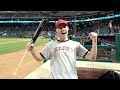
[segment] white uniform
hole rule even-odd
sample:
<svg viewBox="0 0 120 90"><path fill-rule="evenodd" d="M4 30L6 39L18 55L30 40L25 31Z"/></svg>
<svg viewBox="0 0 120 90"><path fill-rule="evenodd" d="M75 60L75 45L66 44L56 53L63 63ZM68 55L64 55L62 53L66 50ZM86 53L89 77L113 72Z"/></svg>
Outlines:
<svg viewBox="0 0 120 90"><path fill-rule="evenodd" d="M56 41L58 40L53 40L51 41L45 46L41 52L41 53L44 57L45 59L49 59L49 57L51 61L50 62L51 72L50 79L78 79L76 65L76 56L84 57L88 51L85 47L84 47L78 42L70 40L64 42Z"/></svg>

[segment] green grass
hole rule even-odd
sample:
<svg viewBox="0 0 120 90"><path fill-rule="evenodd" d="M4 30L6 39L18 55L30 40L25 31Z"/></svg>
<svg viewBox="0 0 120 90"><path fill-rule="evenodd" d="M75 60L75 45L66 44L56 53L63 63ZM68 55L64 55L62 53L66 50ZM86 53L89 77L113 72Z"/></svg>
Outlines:
<svg viewBox="0 0 120 90"><path fill-rule="evenodd" d="M31 39L25 39L28 41L21 41L24 39L0 39L0 42L8 42L9 40L9 43L4 44L0 44L0 55L3 54L4 54L17 51L23 49L25 49L26 45L30 40ZM49 39L42 39L44 40L38 39L40 40L36 40L35 45L35 46L49 42ZM18 42L13 42L13 41L17 41Z"/></svg>
<svg viewBox="0 0 120 90"><path fill-rule="evenodd" d="M7 39L3 38L1 40L0 38L0 42L7 42L16 41L20 39L11 39L13 38L9 39L11 38L5 38Z"/></svg>

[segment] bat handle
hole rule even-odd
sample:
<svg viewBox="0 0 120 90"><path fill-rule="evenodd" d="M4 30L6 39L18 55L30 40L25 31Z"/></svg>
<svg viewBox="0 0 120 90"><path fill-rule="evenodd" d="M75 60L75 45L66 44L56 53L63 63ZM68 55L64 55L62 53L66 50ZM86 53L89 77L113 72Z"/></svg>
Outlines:
<svg viewBox="0 0 120 90"><path fill-rule="evenodd" d="M34 44L33 39L30 41L30 44Z"/></svg>

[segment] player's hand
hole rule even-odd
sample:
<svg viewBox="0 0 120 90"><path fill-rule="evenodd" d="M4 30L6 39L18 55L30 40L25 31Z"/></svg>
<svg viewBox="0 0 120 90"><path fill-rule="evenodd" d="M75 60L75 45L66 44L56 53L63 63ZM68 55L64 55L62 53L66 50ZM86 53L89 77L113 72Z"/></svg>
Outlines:
<svg viewBox="0 0 120 90"><path fill-rule="evenodd" d="M97 40L97 35L98 37L97 33L93 32L92 32L88 34L90 35L89 36L91 40Z"/></svg>
<svg viewBox="0 0 120 90"><path fill-rule="evenodd" d="M29 50L27 51L32 51L34 48L34 44L31 44L30 42L28 44L27 42L26 48Z"/></svg>

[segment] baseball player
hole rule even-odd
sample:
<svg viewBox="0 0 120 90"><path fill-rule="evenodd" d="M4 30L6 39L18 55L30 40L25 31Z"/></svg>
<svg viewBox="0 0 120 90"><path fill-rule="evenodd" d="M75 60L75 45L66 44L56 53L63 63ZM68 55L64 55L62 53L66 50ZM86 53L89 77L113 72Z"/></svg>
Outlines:
<svg viewBox="0 0 120 90"><path fill-rule="evenodd" d="M50 79L78 79L76 65L76 58L77 56L85 58L89 60L96 60L97 52L97 33L93 32L89 33L89 36L92 41L92 47L90 51L89 51L83 46L78 42L77 41L73 41L68 39L68 33L69 29L68 22L65 20L61 20L63 19L56 21L55 25L56 27L57 40L52 40L49 42L47 44L40 52L41 53L37 53L34 48L34 44L27 44L27 48L31 53L36 60L39 61L50 58L50 64L51 70Z"/></svg>

